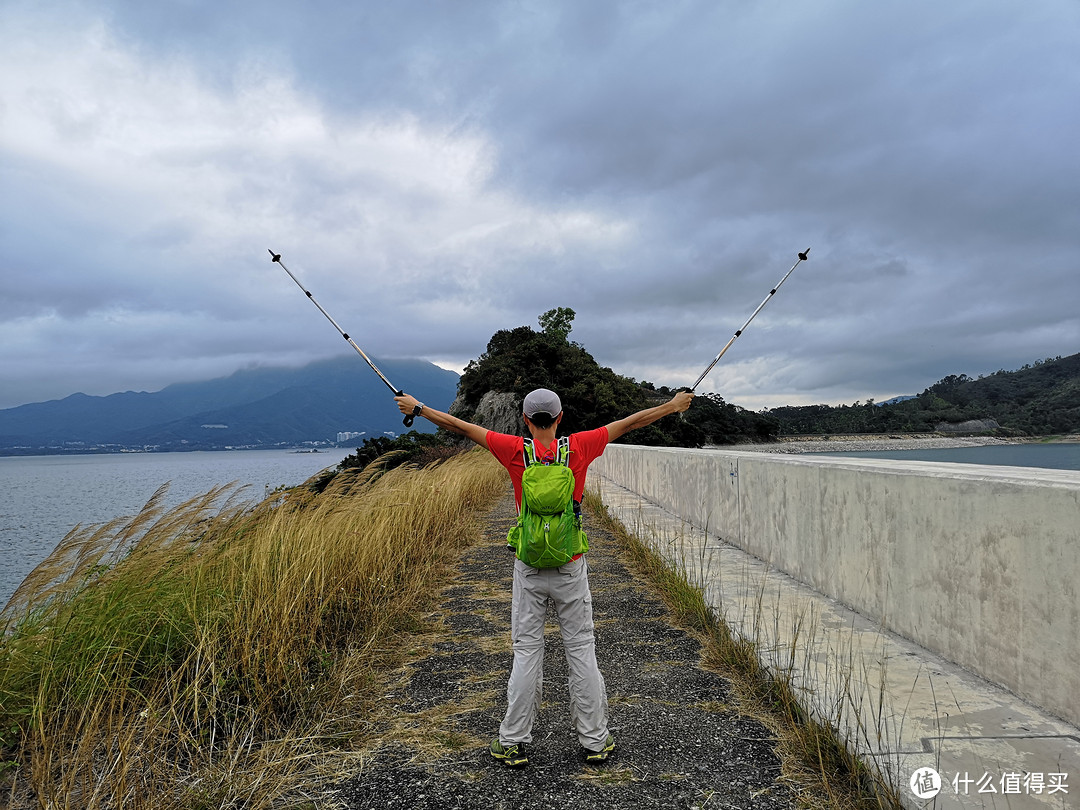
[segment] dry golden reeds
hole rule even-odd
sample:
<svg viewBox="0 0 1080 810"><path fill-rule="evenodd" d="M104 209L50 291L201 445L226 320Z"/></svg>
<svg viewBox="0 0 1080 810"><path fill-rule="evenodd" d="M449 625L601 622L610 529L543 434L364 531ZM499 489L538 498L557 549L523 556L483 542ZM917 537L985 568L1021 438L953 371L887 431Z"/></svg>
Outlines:
<svg viewBox="0 0 1080 810"><path fill-rule="evenodd" d="M448 554L475 535L478 517L505 482L503 470L485 453L467 453L426 468L404 467L339 473L322 494L299 487L258 504L240 503L234 488L222 487L165 512L159 492L135 518L72 531L17 591L3 612L0 645L0 772L6 779L4 800L14 806L62 808L260 807L298 787L303 775L364 730L363 714L372 663L431 591Z"/></svg>

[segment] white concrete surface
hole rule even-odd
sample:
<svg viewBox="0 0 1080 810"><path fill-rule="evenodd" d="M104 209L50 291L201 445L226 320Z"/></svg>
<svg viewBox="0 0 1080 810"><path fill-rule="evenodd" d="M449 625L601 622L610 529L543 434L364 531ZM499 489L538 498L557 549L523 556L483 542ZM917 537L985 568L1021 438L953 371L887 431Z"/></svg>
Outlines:
<svg viewBox="0 0 1080 810"><path fill-rule="evenodd" d="M911 807L1080 807L1080 730L1053 713L888 630L898 617L916 630L941 622L946 630L924 635L953 644L966 655L978 647L969 634L993 636L998 625L1005 633L986 660L995 672L1016 673L1022 665L1001 658L1017 655L1039 670L1018 679L1028 686L1048 681L1048 693L1067 707L1077 697L1075 658L1080 637L1075 629L1077 569L1063 570L1076 556L1078 473L1044 474L1025 469L797 457L611 446L591 469L590 483L618 519L686 569L736 632L755 641L771 668L789 672L818 716L836 725L860 754L879 764ZM917 800L908 785L910 776L930 766L945 778L941 792L932 799ZM1050 553L1042 590L1036 586L1039 556ZM724 539L765 553L749 555ZM785 567L813 587L776 570ZM1035 640L1050 648L1032 653Z"/></svg>
<svg viewBox="0 0 1080 810"><path fill-rule="evenodd" d="M1007 467L626 446L613 445L592 465L594 470L857 611L864 616L1075 724L1080 724L1080 473Z"/></svg>

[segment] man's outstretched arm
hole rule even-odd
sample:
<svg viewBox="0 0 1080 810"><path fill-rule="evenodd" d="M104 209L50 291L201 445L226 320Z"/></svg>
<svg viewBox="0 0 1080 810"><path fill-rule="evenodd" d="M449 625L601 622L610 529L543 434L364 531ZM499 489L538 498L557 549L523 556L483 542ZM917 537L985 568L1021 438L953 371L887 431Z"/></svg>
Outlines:
<svg viewBox="0 0 1080 810"><path fill-rule="evenodd" d="M482 427L434 409L425 405L419 414L437 426L466 437L483 447L489 450L486 437L488 430ZM416 398L406 394L394 397L400 411L404 414L412 414L416 405L420 404Z"/></svg>
<svg viewBox="0 0 1080 810"><path fill-rule="evenodd" d="M694 396L694 392L687 391L678 393L668 402L636 413L607 425L609 441L613 441L632 430L647 426L663 417L674 413L683 412L689 408Z"/></svg>

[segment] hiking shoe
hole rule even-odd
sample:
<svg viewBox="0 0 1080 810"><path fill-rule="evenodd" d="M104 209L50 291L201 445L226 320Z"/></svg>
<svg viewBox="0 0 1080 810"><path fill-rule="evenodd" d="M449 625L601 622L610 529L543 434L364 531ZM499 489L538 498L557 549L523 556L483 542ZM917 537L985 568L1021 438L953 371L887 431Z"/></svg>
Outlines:
<svg viewBox="0 0 1080 810"><path fill-rule="evenodd" d="M499 739L495 738L492 742L490 748L490 753L492 757L501 762L506 766L512 768L519 768L528 765L528 757L526 751L526 747L524 743L517 743L504 747Z"/></svg>
<svg viewBox="0 0 1080 810"><path fill-rule="evenodd" d="M615 741L612 735L608 733L603 749L597 750L583 749L584 756L587 763L601 763L607 760L610 754L614 749L615 745Z"/></svg>

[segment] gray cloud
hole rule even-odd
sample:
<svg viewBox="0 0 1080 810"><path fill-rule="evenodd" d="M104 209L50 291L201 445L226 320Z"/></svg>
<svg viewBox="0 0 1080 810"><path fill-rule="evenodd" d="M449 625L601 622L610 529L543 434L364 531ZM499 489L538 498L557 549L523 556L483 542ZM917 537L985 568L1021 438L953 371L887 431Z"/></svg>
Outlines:
<svg viewBox="0 0 1080 810"><path fill-rule="evenodd" d="M550 306L571 306L579 313L573 334L603 363L631 376L677 386L692 381L808 244L812 254L703 384L748 407L799 402L844 402L916 392L949 373L985 373L1079 350L1080 167L1077 163L1080 10L1070 1L859 4L841 0L794 7L724 3L546 3L441 5L316 2L146 4L114 2L8 3L0 13L9 46L0 58L0 265L6 286L0 305L1 407L72 393L148 389L258 363L300 362L341 351L338 338L264 251L272 247L372 354L425 357L458 367L480 353L495 330L529 323Z"/></svg>

